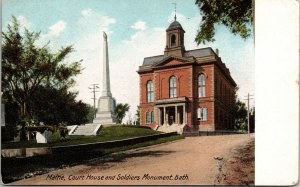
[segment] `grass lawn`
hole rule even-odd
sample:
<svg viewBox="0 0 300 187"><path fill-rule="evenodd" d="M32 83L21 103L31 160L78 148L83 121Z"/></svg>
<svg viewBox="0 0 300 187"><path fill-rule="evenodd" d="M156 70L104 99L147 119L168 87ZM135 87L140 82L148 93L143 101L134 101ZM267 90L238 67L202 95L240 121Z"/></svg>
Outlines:
<svg viewBox="0 0 300 187"><path fill-rule="evenodd" d="M61 146L91 143L109 141L115 140L119 140L123 139L136 137L157 134L161 133L159 132L151 129L145 128L122 126L123 125L116 125L118 126L114 126L106 127L102 128L97 136L80 136L74 135L72 136L68 136L68 140L66 141L55 140L49 143L45 144L37 144L35 140L19 142L10 142L2 143L2 149L11 148L20 148L41 147L46 147Z"/></svg>

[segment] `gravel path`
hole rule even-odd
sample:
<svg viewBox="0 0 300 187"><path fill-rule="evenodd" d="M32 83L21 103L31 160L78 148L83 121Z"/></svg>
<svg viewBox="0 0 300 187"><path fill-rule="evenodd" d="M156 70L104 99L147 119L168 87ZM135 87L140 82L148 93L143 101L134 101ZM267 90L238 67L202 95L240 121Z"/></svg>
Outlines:
<svg viewBox="0 0 300 187"><path fill-rule="evenodd" d="M107 185L105 184L115 185L120 184L124 185L128 184L133 185L145 184L143 185L156 184L210 184L208 185L218 184L217 178L219 174L219 161L225 159L232 158L234 150L251 142L254 138L248 135L227 135L225 136L213 136L191 137L176 141L133 150L115 154L108 158L104 159L94 159L85 164L58 170L39 176L14 182L13 184L42 185Z"/></svg>

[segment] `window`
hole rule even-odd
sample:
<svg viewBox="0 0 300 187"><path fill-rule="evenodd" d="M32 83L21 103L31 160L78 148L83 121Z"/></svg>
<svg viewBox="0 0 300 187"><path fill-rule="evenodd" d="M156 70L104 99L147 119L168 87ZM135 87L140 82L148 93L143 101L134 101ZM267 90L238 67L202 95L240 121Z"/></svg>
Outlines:
<svg viewBox="0 0 300 187"><path fill-rule="evenodd" d="M146 112L146 124L150 124L151 122L151 117L149 112Z"/></svg>
<svg viewBox="0 0 300 187"><path fill-rule="evenodd" d="M175 34L172 34L171 37L171 46L175 46L176 44L176 38Z"/></svg>
<svg viewBox="0 0 300 187"><path fill-rule="evenodd" d="M227 86L226 97L226 103L229 104L229 90Z"/></svg>
<svg viewBox="0 0 300 187"><path fill-rule="evenodd" d="M223 83L221 81L220 88L220 93L221 95L220 99L223 103L224 96Z"/></svg>
<svg viewBox="0 0 300 187"><path fill-rule="evenodd" d="M207 121L207 108L198 108L197 112L197 116L198 120L203 121Z"/></svg>
<svg viewBox="0 0 300 187"><path fill-rule="evenodd" d="M153 111L151 112L146 112L146 124L149 124L154 123L154 112Z"/></svg>
<svg viewBox="0 0 300 187"><path fill-rule="evenodd" d="M151 123L154 123L154 112L152 110L151 115Z"/></svg>
<svg viewBox="0 0 300 187"><path fill-rule="evenodd" d="M201 97L205 97L205 76L204 74L200 74L198 77L198 96Z"/></svg>
<svg viewBox="0 0 300 187"><path fill-rule="evenodd" d="M176 88L177 88L176 85L176 77L175 76L171 76L169 82L169 94L170 98L172 98L177 97Z"/></svg>
<svg viewBox="0 0 300 187"><path fill-rule="evenodd" d="M230 106L231 102L230 104L231 98L231 93L229 88L228 90L228 103Z"/></svg>
<svg viewBox="0 0 300 187"><path fill-rule="evenodd" d="M215 91L216 95L217 99L218 98L219 90L219 85L218 87L219 83L217 78L216 80L215 87L216 93Z"/></svg>
<svg viewBox="0 0 300 187"><path fill-rule="evenodd" d="M217 110L216 114L217 118L216 120L219 124L220 118L220 112L218 108L217 108L216 112Z"/></svg>
<svg viewBox="0 0 300 187"><path fill-rule="evenodd" d="M152 81L148 81L147 84L146 88L147 86L147 102L153 102L154 100L154 93L153 82Z"/></svg>
<svg viewBox="0 0 300 187"><path fill-rule="evenodd" d="M224 103L227 104L227 88L225 84L224 87Z"/></svg>

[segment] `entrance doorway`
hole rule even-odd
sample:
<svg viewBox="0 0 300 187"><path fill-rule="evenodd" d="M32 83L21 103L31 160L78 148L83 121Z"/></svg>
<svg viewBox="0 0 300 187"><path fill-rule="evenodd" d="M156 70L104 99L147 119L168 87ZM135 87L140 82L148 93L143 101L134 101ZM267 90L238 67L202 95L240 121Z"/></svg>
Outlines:
<svg viewBox="0 0 300 187"><path fill-rule="evenodd" d="M175 120L175 107L168 107L167 109L168 117L168 121L169 125L170 125L174 124Z"/></svg>
<svg viewBox="0 0 300 187"><path fill-rule="evenodd" d="M158 111L158 113L157 113L159 118L158 121L158 125L161 126L165 124L169 125L178 124L178 125L186 123L185 122L185 115L184 108L186 108L182 105L176 105L172 106L169 106L157 107Z"/></svg>
<svg viewBox="0 0 300 187"><path fill-rule="evenodd" d="M160 125L163 125L164 123L164 114L165 116L163 108L159 108L160 113L159 111L160 115Z"/></svg>
<svg viewBox="0 0 300 187"><path fill-rule="evenodd" d="M183 106L178 106L178 107L177 111L178 109L179 120L179 124L183 124Z"/></svg>

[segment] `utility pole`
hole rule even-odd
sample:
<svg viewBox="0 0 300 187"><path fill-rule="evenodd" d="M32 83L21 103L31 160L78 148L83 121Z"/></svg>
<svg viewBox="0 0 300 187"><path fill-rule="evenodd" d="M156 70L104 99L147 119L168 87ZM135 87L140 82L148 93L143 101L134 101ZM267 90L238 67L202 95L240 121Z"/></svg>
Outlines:
<svg viewBox="0 0 300 187"><path fill-rule="evenodd" d="M93 98L92 98L94 102L94 107L93 105L94 109L94 118L96 118L96 92L100 92L99 91L95 90L99 88L98 85L99 84L92 84L91 86L93 87L87 87L92 90L91 93L93 93Z"/></svg>
<svg viewBox="0 0 300 187"><path fill-rule="evenodd" d="M254 99L249 97L254 95L250 95L249 92L246 97L248 98L243 100L247 100L247 107L248 111L247 109L247 115L248 129L248 134L250 134L250 108L249 103L250 99Z"/></svg>

